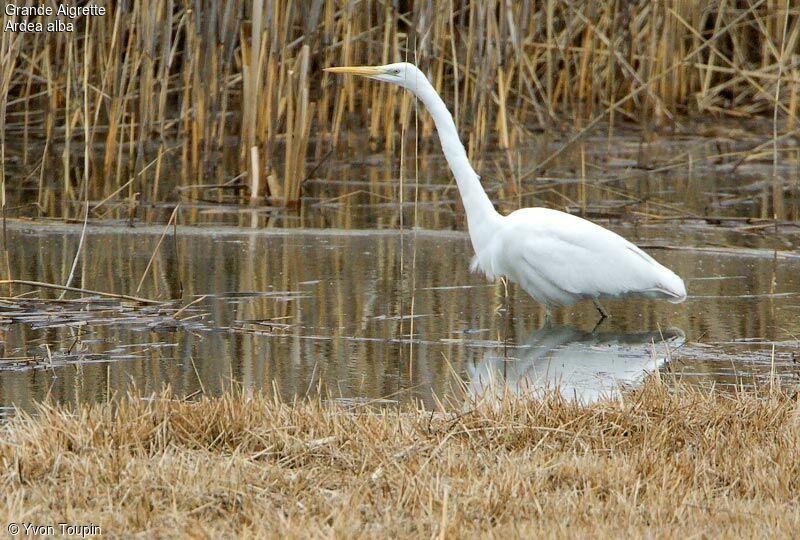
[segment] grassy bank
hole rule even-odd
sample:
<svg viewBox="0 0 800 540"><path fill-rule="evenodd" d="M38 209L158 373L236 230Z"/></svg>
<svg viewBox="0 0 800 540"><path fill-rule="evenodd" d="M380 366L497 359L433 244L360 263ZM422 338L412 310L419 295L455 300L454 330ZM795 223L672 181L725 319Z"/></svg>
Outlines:
<svg viewBox="0 0 800 540"><path fill-rule="evenodd" d="M275 203L290 203L300 198L303 181L343 142L344 134L355 129L367 135L374 148L399 148L399 122L409 122L414 108L394 89L351 78L336 80L321 72L324 66L383 63L408 59L422 65L452 108L472 156L488 146L512 149L536 131L568 136L604 121L613 133L615 122L634 121L647 131L672 127L681 115L746 118L760 115L775 120L778 135L795 129L800 78L796 55L800 47L800 13L786 0L699 3L684 1L493 1L406 2L399 11L392 2L342 2L309 0L301 2L135 0L109 3L106 15L76 19L73 32L34 33L4 32L0 37L0 126L3 190L25 188L42 214L82 218L82 201L89 199L92 217L103 217L113 206L175 200L175 186L198 188L184 196L218 198L233 194L243 203L266 196ZM520 164L541 173L551 163L543 155L538 163ZM2 13L2 25L19 23L23 17ZM433 129L426 115L419 117L425 136Z"/></svg>
<svg viewBox="0 0 800 540"><path fill-rule="evenodd" d="M18 417L2 428L0 485L4 494L2 521L45 523L95 523L107 534L145 533L166 536L242 536L453 537L490 532L500 535L573 537L594 534L624 537L789 537L800 528L800 410L797 396L782 393L725 395L681 386L670 389L654 379L619 403L601 403L583 409L553 398L543 402L509 402L498 408L481 406L459 413L432 413L411 408L382 410L309 402L285 404L263 396L232 395L192 403L162 397L149 401L130 399L73 412L45 407L36 417Z"/></svg>

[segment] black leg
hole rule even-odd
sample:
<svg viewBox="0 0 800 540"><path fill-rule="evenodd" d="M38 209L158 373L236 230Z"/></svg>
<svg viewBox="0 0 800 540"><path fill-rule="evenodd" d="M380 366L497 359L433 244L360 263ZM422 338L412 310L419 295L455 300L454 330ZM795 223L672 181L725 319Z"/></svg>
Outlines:
<svg viewBox="0 0 800 540"><path fill-rule="evenodd" d="M593 301L594 305L600 314L601 318L601 320L603 320L610 317L610 315L607 311L597 299L593 299Z"/></svg>

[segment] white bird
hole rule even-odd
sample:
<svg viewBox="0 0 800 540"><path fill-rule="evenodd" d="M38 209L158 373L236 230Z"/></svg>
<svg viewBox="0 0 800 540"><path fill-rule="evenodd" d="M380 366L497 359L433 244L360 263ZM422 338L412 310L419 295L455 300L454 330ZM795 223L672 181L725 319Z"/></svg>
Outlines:
<svg viewBox="0 0 800 540"><path fill-rule="evenodd" d="M466 214L470 239L475 252L470 269L482 272L490 281L503 276L516 283L536 301L545 305L548 321L552 306L569 306L581 300L592 299L602 318L609 316L598 300L605 298L641 297L681 302L687 297L683 280L633 244L617 234L589 221L567 213L547 208L523 208L504 216L497 212L480 182L480 178L471 165L457 131L452 115L425 75L411 63L395 63L381 66L338 67L326 68L327 72L358 75L400 86L410 91L425 105L434 120L445 157L456 180Z"/></svg>

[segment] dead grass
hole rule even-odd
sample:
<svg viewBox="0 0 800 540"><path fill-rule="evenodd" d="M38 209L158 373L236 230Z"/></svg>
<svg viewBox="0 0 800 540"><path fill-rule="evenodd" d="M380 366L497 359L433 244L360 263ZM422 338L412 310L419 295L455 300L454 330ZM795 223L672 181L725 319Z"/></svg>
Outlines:
<svg viewBox="0 0 800 540"><path fill-rule="evenodd" d="M583 409L554 398L541 402L511 401L498 408L480 407L461 413L430 412L409 408L379 410L317 402L284 403L262 395L233 394L192 403L161 396L152 400L128 399L73 411L44 406L35 417L19 416L2 428L0 487L5 496L1 521L45 523L95 523L110 535L294 537L465 537L479 535L542 537L580 537L588 534L623 537L791 537L800 528L800 410L797 396L785 393L728 395L652 381L620 402L604 402Z"/></svg>

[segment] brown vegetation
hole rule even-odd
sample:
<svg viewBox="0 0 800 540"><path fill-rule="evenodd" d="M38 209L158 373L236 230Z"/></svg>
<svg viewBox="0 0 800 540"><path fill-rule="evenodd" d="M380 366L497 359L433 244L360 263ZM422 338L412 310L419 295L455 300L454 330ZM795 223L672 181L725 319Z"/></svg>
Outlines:
<svg viewBox="0 0 800 540"><path fill-rule="evenodd" d="M775 391L761 396L751 391L732 396L685 386L669 387L655 379L620 400L580 408L553 396L541 402L510 400L499 406L477 406L460 413L423 411L412 407L383 409L319 402L284 403L261 395L230 394L193 403L162 396L147 401L135 397L73 411L44 406L35 417L19 416L2 427L0 485L4 494L3 522L99 524L104 534L212 537L228 536L465 537L491 533L499 536L558 537L790 537L800 528L800 410L797 396Z"/></svg>
<svg viewBox="0 0 800 540"><path fill-rule="evenodd" d="M402 3L398 12L393 2L323 2L205 1L198 11L196 2L166 0L110 2L107 15L77 19L75 32L35 33L5 32L0 35L0 134L2 193L22 187L36 194L36 207L48 215L83 218L82 200L91 200L91 216L102 217L110 207L174 199L174 184L196 187L193 197L234 192L244 202L265 196L285 204L300 197L302 182L349 128L362 127L374 144L394 148L398 140L397 121L406 121L413 110L393 88L354 80L334 80L321 72L321 67L409 60L422 65L452 108L472 155L489 144L512 149L535 128L586 134L585 128L607 120L610 132L621 118L648 126L669 125L681 114L779 117L782 131L794 129L798 103L800 14L788 0L737 2L568 1L529 2L465 1ZM432 125L424 114L420 119L423 134L431 133ZM21 20L3 13L2 25Z"/></svg>

